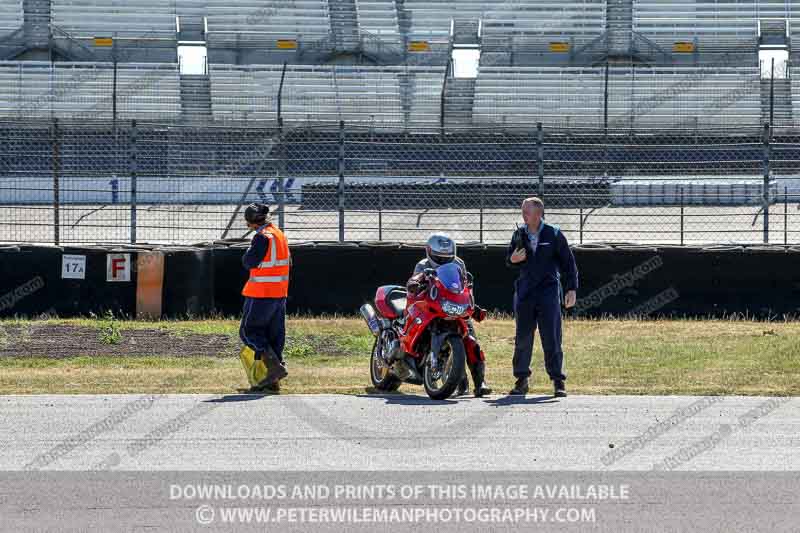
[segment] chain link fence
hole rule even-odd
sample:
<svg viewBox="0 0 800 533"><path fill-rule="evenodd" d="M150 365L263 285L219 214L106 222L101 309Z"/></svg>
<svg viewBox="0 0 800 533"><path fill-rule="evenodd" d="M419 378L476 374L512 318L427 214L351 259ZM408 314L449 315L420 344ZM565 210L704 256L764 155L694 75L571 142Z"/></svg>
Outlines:
<svg viewBox="0 0 800 533"><path fill-rule="evenodd" d="M537 194L545 200L547 220L560 226L572 243L623 242L650 244L800 243L800 134L794 130L772 130L768 127L678 132L548 128L544 127L450 130L417 128L414 132L377 131L344 123L281 129L273 123L230 126L169 123L30 121L0 121L0 241L66 244L107 243L195 243L246 236L242 207L256 200L270 204L275 220L293 241L424 241L431 231L448 231L460 242L505 243L521 218L518 209L523 198Z"/></svg>

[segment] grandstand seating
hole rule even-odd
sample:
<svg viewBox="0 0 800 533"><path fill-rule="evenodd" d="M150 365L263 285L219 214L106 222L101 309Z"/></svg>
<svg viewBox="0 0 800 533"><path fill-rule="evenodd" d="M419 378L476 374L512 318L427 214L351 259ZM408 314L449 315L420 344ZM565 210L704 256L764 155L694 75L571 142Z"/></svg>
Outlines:
<svg viewBox="0 0 800 533"><path fill-rule="evenodd" d="M547 64L538 55L556 41L569 41L573 50L598 38L617 18L612 14L607 22L608 0L515 0L507 2L484 0L348 0L332 11L335 28L339 11L346 11L345 24L366 58L395 65L378 67L320 65L329 61L356 62L355 56L337 56L339 52L359 52L359 48L335 45L330 0L52 0L52 24L78 40L105 36L176 39L175 17L187 17L187 26L200 27L207 16L209 48L219 47L209 79L201 78L204 109L207 117L209 83L212 118L228 120L277 120L282 60L311 64L287 67L280 113L286 123L344 122L385 128L438 126L452 20L456 34L481 29L483 61L476 80L449 84L445 106L448 125L531 126L540 121L549 125L599 127L605 124L604 110L611 125L626 128L684 127L699 128L759 124L772 101L775 119L800 115L800 90L793 78L773 87L776 98L768 98L770 86L760 81L758 67L727 66L719 56L707 60L708 66L611 67L606 109L604 99L604 71L582 56L570 58L575 66L510 67L499 64ZM800 19L785 0L629 0L622 34L630 28L670 51L675 41L698 41L700 53L711 51L755 52L760 18L786 20L800 32ZM108 63L7 63L0 63L2 114L69 117L100 107L98 116L106 117L111 71ZM126 44L133 54L119 61L166 61L170 64L125 63L120 65L117 88L118 118L175 116L181 113L180 77L168 56L137 52L157 49L142 41ZM23 0L0 0L0 34L18 29L24 23ZM408 54L406 62L440 66L402 66L401 46L413 40L428 40L431 54ZM72 54L64 47L62 56L74 59L109 60L112 50L91 49L79 43L87 54ZM280 39L299 40L297 56L290 42L276 54L265 53L262 44L274 49ZM384 56L368 46L378 38L391 47ZM221 63L263 62L264 66L238 66ZM19 50L9 45L3 57L14 57ZM192 104L184 97L184 116ZM668 55L660 55L657 64L670 60ZM746 64L740 52L734 64ZM485 60L502 55L502 63ZM149 89L138 90L144 78ZM31 101L47 102L38 109ZM303 47L321 40L320 46Z"/></svg>
<svg viewBox="0 0 800 533"><path fill-rule="evenodd" d="M604 101L603 97L604 69L596 68L521 67L481 67L476 81L473 114L473 122L479 125L502 126L521 126L534 127L537 121L550 124L592 127L602 126Z"/></svg>
<svg viewBox="0 0 800 533"><path fill-rule="evenodd" d="M446 41L449 37L451 28L451 20L465 21L477 23L483 16L492 3L484 0L405 0L404 9L410 13L410 23L409 40L416 40Z"/></svg>
<svg viewBox="0 0 800 533"><path fill-rule="evenodd" d="M525 47L546 45L553 37L568 40L571 35L576 44L590 41L603 33L605 26L606 0L567 0L560 2L543 2L539 0L519 0L512 2L488 2L484 0L405 0L404 7L411 15L410 40L444 40L450 35L451 20L477 24L482 20L483 43L487 48L512 45Z"/></svg>
<svg viewBox="0 0 800 533"><path fill-rule="evenodd" d="M411 67L305 66L295 65L287 68L282 95L281 116L286 124L299 124L311 122L336 122L340 121L383 129L426 126L438 124L440 99L445 67ZM282 68L273 66L246 66L211 65L211 79L212 109L215 118L225 120L277 120L277 98Z"/></svg>
<svg viewBox="0 0 800 533"><path fill-rule="evenodd" d="M23 3L22 0L0 0L0 37L12 33L18 29L23 25L24 19Z"/></svg>
<svg viewBox="0 0 800 533"><path fill-rule="evenodd" d="M757 41L759 9L755 0L719 2L711 0L634 0L633 5L633 30L637 32L671 52L674 42L697 40L699 49L706 51L729 49L744 46L755 46Z"/></svg>
<svg viewBox="0 0 800 533"><path fill-rule="evenodd" d="M175 3L161 0L52 0L51 7L52 13L51 17L52 23L76 38L90 38L101 36L165 38L173 38L176 30L175 15Z"/></svg>
<svg viewBox="0 0 800 533"><path fill-rule="evenodd" d="M0 116L9 117L21 116L38 118L89 119L111 119L113 115L113 64L104 63L0 62ZM117 119L154 119L177 117L180 113L179 75L175 64L127 64L118 68L117 83Z"/></svg>
<svg viewBox="0 0 800 533"><path fill-rule="evenodd" d="M277 121L277 115L276 100L279 88L282 68L275 66L261 66L257 67L222 65L211 64L209 68L212 111L215 119L228 120L264 120Z"/></svg>
<svg viewBox="0 0 800 533"><path fill-rule="evenodd" d="M398 75L403 71L403 67L397 68L353 67L333 67L332 71L335 91L332 95L336 102L341 120L351 124L356 123L380 127L385 127L391 124L402 124L404 120L400 90L400 81ZM293 93L301 85L306 86L301 74L293 86ZM297 110L305 117L305 111L301 108ZM309 96L314 97L313 88L309 92ZM324 115L332 114L325 110Z"/></svg>
<svg viewBox="0 0 800 533"><path fill-rule="evenodd" d="M400 32L397 14L397 10L395 0L357 0L356 5L359 29L374 37L390 44L403 45L403 39Z"/></svg>
<svg viewBox="0 0 800 533"><path fill-rule="evenodd" d="M117 83L117 119L148 119L177 118L181 113L181 103L180 80L177 64L126 64L118 66Z"/></svg>
<svg viewBox="0 0 800 533"><path fill-rule="evenodd" d="M800 117L800 67L794 66L790 68L791 86L791 91L792 113L793 117Z"/></svg>
<svg viewBox="0 0 800 533"><path fill-rule="evenodd" d="M408 117L407 124L410 129L421 127L425 128L440 125L441 101L441 94L444 82L445 66L440 67L417 67L408 70L408 90L410 94L408 100Z"/></svg>
<svg viewBox="0 0 800 533"><path fill-rule="evenodd" d="M522 51L534 51L547 50L551 42L556 41L570 42L574 48L583 45L601 36L606 29L606 0L579 0L549 1L525 0L511 3L499 2L490 9L483 18L483 47L488 51L499 49Z"/></svg>
<svg viewBox="0 0 800 533"><path fill-rule="evenodd" d="M209 40L214 43L289 39L308 42L318 40L329 35L331 27L327 0L205 0L209 35Z"/></svg>
<svg viewBox="0 0 800 533"><path fill-rule="evenodd" d="M761 103L760 72L758 67L707 67L660 67L648 68L638 67L634 70L623 68L612 68L609 77L609 123L612 127L655 128L665 126L675 128L701 128L751 126L761 121Z"/></svg>
<svg viewBox="0 0 800 533"><path fill-rule="evenodd" d="M638 67L634 70L627 68L611 68L609 76L609 125L616 128L701 127L737 126L758 124L761 119L761 93L758 67ZM516 126L530 126L539 121L552 125L602 127L604 123L604 71L598 68L520 67L481 67L476 83L473 119L476 124Z"/></svg>

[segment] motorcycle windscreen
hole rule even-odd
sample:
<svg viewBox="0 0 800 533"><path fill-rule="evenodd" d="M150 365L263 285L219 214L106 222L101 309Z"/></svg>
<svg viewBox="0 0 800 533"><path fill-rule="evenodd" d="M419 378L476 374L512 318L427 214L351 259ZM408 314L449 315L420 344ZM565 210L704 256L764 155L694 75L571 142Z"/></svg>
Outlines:
<svg viewBox="0 0 800 533"><path fill-rule="evenodd" d="M462 292L464 288L462 281L460 269L455 263L449 263L439 267L436 272L439 280L445 288L449 291L457 294Z"/></svg>

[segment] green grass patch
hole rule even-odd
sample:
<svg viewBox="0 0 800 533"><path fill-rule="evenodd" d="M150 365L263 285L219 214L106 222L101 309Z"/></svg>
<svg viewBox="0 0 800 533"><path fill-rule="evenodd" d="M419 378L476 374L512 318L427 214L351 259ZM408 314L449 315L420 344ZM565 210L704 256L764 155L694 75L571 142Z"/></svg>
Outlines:
<svg viewBox="0 0 800 533"><path fill-rule="evenodd" d="M230 319L187 321L140 322L112 319L78 320L0 321L0 349L6 350L0 360L0 394L19 393L200 392L216 393L233 392L247 385L238 358L238 321ZM678 320L674 321L606 320L567 320L564 325L565 366L569 392L592 394L690 394L799 395L800 389L800 323L735 320ZM340 317L306 318L290 318L285 356L291 372L284 389L288 392L319 392L362 393L370 386L368 364L373 338L361 319ZM94 343L111 322L121 338L121 344L106 344L115 355L104 355L102 349L95 355L57 359L34 356L42 350L25 351L26 342L38 338L31 333L48 324L80 328L85 336L91 333ZM124 353L132 330L169 332L161 337L165 346L183 339L218 336L230 339L230 351L226 348L222 356L158 356ZM496 319L477 325L478 334L488 358L488 379L498 392L508 391L513 383L511 364L514 329L513 320ZM548 392L551 386L543 371L543 359L538 339L533 357L534 391ZM405 392L420 392L421 388L403 385ZM19 353L7 350L10 345L19 346Z"/></svg>

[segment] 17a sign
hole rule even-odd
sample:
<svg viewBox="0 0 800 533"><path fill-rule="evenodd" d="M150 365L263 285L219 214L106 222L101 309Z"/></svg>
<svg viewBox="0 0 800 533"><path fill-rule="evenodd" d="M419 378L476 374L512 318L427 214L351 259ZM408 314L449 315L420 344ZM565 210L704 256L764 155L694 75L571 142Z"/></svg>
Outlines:
<svg viewBox="0 0 800 533"><path fill-rule="evenodd" d="M77 279L84 280L86 275L86 256L82 255L70 255L66 254L62 256L62 279Z"/></svg>

